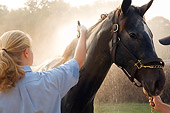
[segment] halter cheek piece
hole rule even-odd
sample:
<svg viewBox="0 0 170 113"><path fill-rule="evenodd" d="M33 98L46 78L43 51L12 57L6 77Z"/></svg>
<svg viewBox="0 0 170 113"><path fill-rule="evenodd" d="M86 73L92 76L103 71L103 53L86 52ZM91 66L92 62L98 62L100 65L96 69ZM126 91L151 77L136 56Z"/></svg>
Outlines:
<svg viewBox="0 0 170 113"><path fill-rule="evenodd" d="M163 63L162 59L158 58L153 58L149 59L141 60L135 57L135 55L133 55L123 43L121 40L121 39L118 35L119 30L118 17L118 12L120 15L120 11L115 10L117 11L114 12L113 21L113 27L111 33L112 31L112 45L111 49L112 63L114 63L119 67L122 69L125 74L129 79L132 83L138 87L142 87L142 86L141 82L137 81L141 84L137 84L137 82L135 80L135 76L136 72L142 68L148 68L152 69L159 68L163 68L164 66L164 61ZM121 48L124 53L128 54L133 61L134 63L133 65L131 74L123 67L119 65L118 64L116 61L116 52L118 45ZM156 64L152 65L146 65L148 64L152 63L150 64L155 63L157 64L155 65Z"/></svg>

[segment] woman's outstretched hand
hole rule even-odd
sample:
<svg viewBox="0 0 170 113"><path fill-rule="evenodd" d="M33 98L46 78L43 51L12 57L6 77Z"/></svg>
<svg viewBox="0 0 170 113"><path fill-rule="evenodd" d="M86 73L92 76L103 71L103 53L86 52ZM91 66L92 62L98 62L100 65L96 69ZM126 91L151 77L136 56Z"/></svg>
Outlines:
<svg viewBox="0 0 170 113"><path fill-rule="evenodd" d="M77 25L77 30L79 33L79 39L76 49L74 56L74 59L76 59L79 65L79 69L84 65L86 53L86 44L87 32L87 28L79 23L78 27Z"/></svg>

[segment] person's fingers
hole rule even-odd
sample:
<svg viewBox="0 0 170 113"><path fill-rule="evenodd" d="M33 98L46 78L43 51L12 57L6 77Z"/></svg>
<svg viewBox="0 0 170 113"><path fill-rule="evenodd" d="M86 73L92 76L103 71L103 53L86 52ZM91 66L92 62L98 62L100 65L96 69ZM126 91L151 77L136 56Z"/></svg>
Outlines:
<svg viewBox="0 0 170 113"><path fill-rule="evenodd" d="M79 26L78 24L77 29L79 31L84 27L81 25Z"/></svg>
<svg viewBox="0 0 170 113"><path fill-rule="evenodd" d="M152 104L154 103L150 103L150 106L154 105Z"/></svg>
<svg viewBox="0 0 170 113"><path fill-rule="evenodd" d="M149 105L154 105L154 102L152 101L148 102L151 104Z"/></svg>
<svg viewBox="0 0 170 113"><path fill-rule="evenodd" d="M82 26L77 26L77 31L80 32L80 27Z"/></svg>
<svg viewBox="0 0 170 113"><path fill-rule="evenodd" d="M80 33L88 31L87 30L87 28L83 25L80 26L79 27L78 25L77 30L81 32Z"/></svg>
<svg viewBox="0 0 170 113"><path fill-rule="evenodd" d="M153 106L154 108L155 105L152 101L151 106Z"/></svg>
<svg viewBox="0 0 170 113"><path fill-rule="evenodd" d="M155 106L155 102L154 102L152 97L149 97L149 100L150 106L154 107Z"/></svg>
<svg viewBox="0 0 170 113"><path fill-rule="evenodd" d="M78 33L77 38L81 37L80 36L80 34L82 34L83 32L83 34L86 33L87 33L87 28L83 25L78 25L77 28Z"/></svg>
<svg viewBox="0 0 170 113"><path fill-rule="evenodd" d="M151 102L150 106L154 107L154 104L152 103Z"/></svg>
<svg viewBox="0 0 170 113"><path fill-rule="evenodd" d="M147 98L150 100L151 100L154 98L152 97Z"/></svg>

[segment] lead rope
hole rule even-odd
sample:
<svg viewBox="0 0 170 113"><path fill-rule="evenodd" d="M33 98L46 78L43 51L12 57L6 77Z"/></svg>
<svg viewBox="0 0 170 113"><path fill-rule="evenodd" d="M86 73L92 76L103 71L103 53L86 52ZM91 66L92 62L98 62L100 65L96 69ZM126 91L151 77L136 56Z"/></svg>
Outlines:
<svg viewBox="0 0 170 113"><path fill-rule="evenodd" d="M151 113L154 113L155 111L154 107L156 105L154 105L152 106L151 107ZM152 101L153 101L153 97L150 97Z"/></svg>
<svg viewBox="0 0 170 113"><path fill-rule="evenodd" d="M154 107L156 105L151 106L151 113L154 113L155 109L154 111ZM151 97L152 99L153 102L153 97Z"/></svg>
<svg viewBox="0 0 170 113"><path fill-rule="evenodd" d="M153 112L155 111L152 105L151 112L151 113L155 113Z"/></svg>

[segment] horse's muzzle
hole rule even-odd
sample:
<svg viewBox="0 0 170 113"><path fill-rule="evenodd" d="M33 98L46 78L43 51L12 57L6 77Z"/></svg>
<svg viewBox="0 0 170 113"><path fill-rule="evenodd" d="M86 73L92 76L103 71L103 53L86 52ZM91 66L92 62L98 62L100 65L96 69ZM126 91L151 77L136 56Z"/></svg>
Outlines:
<svg viewBox="0 0 170 113"><path fill-rule="evenodd" d="M163 71L163 69L144 69L143 72L141 79L141 82L143 86L146 91L145 94L147 91L148 96L156 96L161 94L163 90L165 83L165 75Z"/></svg>

